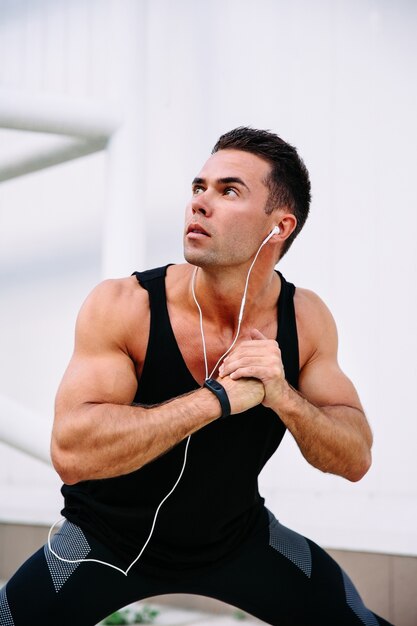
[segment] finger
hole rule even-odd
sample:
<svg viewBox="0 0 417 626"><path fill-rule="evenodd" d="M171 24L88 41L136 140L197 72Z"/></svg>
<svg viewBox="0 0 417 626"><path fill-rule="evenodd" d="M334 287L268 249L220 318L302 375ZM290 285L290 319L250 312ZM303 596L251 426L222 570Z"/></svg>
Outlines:
<svg viewBox="0 0 417 626"><path fill-rule="evenodd" d="M249 356L243 356L239 359L235 359L221 365L219 369L219 375L223 377L229 375L242 368L255 367L260 370L263 369L265 373L275 371L276 367L280 367L280 363L269 355L263 355L265 356L258 355L257 357Z"/></svg>
<svg viewBox="0 0 417 626"><path fill-rule="evenodd" d="M276 349L277 345L278 345L276 341L269 339L260 339L255 341L251 340L247 342L243 342L237 346L225 357L224 362L230 361L234 358L244 355L256 354L261 353L269 349Z"/></svg>
<svg viewBox="0 0 417 626"><path fill-rule="evenodd" d="M257 340L261 339L265 340L268 338L262 334L258 329L254 328L250 330L250 335L252 339L253 340Z"/></svg>
<svg viewBox="0 0 417 626"><path fill-rule="evenodd" d="M261 379L260 371L258 367L252 366L246 367L241 367L237 369L230 374L230 379L237 380L241 378L254 378Z"/></svg>

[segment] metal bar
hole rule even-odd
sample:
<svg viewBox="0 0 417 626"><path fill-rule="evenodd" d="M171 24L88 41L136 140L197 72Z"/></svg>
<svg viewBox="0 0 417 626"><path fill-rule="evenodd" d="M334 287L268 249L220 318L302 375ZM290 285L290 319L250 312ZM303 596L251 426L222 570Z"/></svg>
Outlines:
<svg viewBox="0 0 417 626"><path fill-rule="evenodd" d="M0 440L10 446L24 452L30 456L50 465L51 463L49 448L50 444L51 426L49 422L34 412L22 406L16 402L0 394Z"/></svg>
<svg viewBox="0 0 417 626"><path fill-rule="evenodd" d="M56 95L27 93L22 91L15 91L2 88L0 92L0 127L12 129L49 133L72 136L89 140L108 139L119 127L122 121L120 114L102 102L76 99Z"/></svg>
<svg viewBox="0 0 417 626"><path fill-rule="evenodd" d="M8 180L75 159L104 149L107 144L107 139L103 138L88 141L72 139L65 137L59 137L54 144L38 148L19 156L11 157L8 161L4 159L0 160L0 182Z"/></svg>

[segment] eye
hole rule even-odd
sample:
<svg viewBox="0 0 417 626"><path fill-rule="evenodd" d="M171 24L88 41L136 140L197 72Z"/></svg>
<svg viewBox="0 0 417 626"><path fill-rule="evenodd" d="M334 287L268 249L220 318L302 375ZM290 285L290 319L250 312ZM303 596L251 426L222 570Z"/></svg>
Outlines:
<svg viewBox="0 0 417 626"><path fill-rule="evenodd" d="M235 189L231 187L228 187L224 189L224 195L232 197L238 195L236 189Z"/></svg>
<svg viewBox="0 0 417 626"><path fill-rule="evenodd" d="M192 190L193 195L198 195L204 192L204 188L198 185L195 185Z"/></svg>

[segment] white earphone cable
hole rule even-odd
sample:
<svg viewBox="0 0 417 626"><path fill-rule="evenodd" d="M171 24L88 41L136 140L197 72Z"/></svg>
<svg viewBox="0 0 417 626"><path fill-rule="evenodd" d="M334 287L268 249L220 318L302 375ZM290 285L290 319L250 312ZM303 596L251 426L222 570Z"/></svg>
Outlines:
<svg viewBox="0 0 417 626"><path fill-rule="evenodd" d="M47 542L49 551L58 559L63 562L70 563L92 562L104 565L116 570L126 576L134 565L138 562L147 546L153 534L159 512L162 506L175 490L179 483L183 475L186 466L189 443L191 439L191 434L187 438L184 453L183 464L179 475L174 485L157 507L149 534L142 548L136 557L125 570L107 562L92 558L68 559L60 556L52 549L51 542L51 536L54 529L60 522L65 521L65 518L61 518L53 524L49 530ZM195 282L198 266L194 269L191 283L192 295L199 312L199 317L200 331L202 340L203 354L205 369L205 379L211 378L222 360L227 356L236 343L239 336L245 307L250 275L254 265L262 248L275 232L273 230L261 243L248 271L238 319L238 325L235 336L231 344L227 350L219 359L209 375L208 374L208 363L205 338L203 324L203 314L195 293Z"/></svg>
<svg viewBox="0 0 417 626"><path fill-rule="evenodd" d="M205 367L205 378L211 378L222 360L226 357L235 345L239 336L245 307L250 275L260 252L263 247L275 233L274 229L263 241L259 247L251 264L247 274L244 291L241 302L240 310L238 318L238 326L235 335L231 344L227 350L218 360L209 377L208 372L208 367L206 347L203 325L203 316L202 311L195 294L195 283L198 267L196 266L193 272L191 287L192 285L192 295L199 312L200 333L201 333L203 352Z"/></svg>
<svg viewBox="0 0 417 626"><path fill-rule="evenodd" d="M179 475L175 483L172 488L159 504L156 510L150 532L141 550L135 559L131 563L126 570L124 570L110 563L96 559L89 558L75 559L69 559L61 557L52 549L51 542L51 535L53 530L57 524L66 520L62 518L53 524L48 533L48 548L53 555L61 561L68 563L95 562L112 568L127 576L131 568L135 565L142 555L150 540L154 531L157 517L160 509L164 503L170 496L173 493L181 479L185 469L187 458L188 448L191 438L191 434L187 439L184 454L183 464Z"/></svg>

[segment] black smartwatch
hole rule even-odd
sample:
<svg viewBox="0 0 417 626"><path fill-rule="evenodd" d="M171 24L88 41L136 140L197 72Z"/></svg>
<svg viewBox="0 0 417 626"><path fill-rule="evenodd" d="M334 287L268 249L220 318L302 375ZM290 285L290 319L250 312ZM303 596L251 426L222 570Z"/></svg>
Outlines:
<svg viewBox="0 0 417 626"><path fill-rule="evenodd" d="M203 386L210 390L216 396L220 403L222 411L222 413L219 419L224 418L230 415L231 409L229 399L226 392L225 388L216 380L208 377L205 381Z"/></svg>

